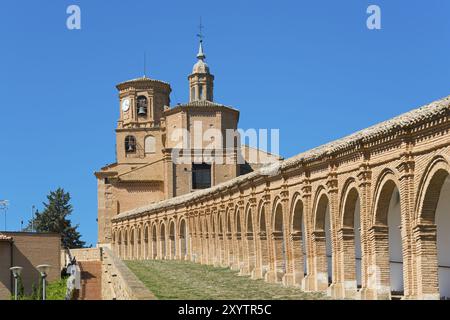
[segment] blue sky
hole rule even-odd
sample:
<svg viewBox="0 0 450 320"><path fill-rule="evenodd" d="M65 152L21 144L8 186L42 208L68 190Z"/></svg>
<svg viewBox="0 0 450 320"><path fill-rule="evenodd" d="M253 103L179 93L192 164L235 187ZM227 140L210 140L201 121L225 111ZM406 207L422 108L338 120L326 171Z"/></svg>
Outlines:
<svg viewBox="0 0 450 320"><path fill-rule="evenodd" d="M215 77L215 101L237 107L241 112L240 128L279 128L281 139L280 151L285 158L348 134L450 94L450 2L445 0L389 0L239 1L172 1L114 0L2 1L0 8L0 120L0 199L9 199L11 203L8 213L8 229L20 229L20 220L28 221L33 203L39 207L49 191L61 186L71 193L74 207L73 222L79 223L83 239L95 245L97 237L96 211L97 205L96 182L93 172L105 164L114 162L115 130L119 107L115 85L122 81L143 75L143 52L147 51L148 76L170 82L173 89L172 104L188 100L187 77L195 61L199 16L203 17L207 60ZM82 15L82 30L72 32L66 28L66 8L72 4L80 5ZM366 9L371 4L380 5L382 14L382 30L371 31L366 28ZM0 229L4 228L4 219L0 215Z"/></svg>

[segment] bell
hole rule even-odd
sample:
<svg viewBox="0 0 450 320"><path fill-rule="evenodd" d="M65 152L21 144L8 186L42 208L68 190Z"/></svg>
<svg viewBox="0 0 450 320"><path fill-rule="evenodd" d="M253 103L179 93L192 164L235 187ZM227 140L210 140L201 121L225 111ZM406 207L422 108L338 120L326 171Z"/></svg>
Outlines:
<svg viewBox="0 0 450 320"><path fill-rule="evenodd" d="M126 151L130 152L133 152L134 150L133 145L130 143L128 146L128 150Z"/></svg>
<svg viewBox="0 0 450 320"><path fill-rule="evenodd" d="M144 106L139 106L138 113L139 116L145 115L147 114L146 109Z"/></svg>

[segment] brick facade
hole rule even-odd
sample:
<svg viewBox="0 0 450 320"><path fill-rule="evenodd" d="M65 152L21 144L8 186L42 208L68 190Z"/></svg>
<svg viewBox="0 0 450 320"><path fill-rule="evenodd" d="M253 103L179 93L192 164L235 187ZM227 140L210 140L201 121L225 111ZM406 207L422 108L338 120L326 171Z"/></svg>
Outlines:
<svg viewBox="0 0 450 320"><path fill-rule="evenodd" d="M300 286L307 291L323 291L336 298L389 299L393 296L392 262L389 223L393 208L397 205L400 217L399 229L402 252L403 287L401 294L404 299L436 299L440 298L439 287L435 213L442 187L450 172L450 98L448 97L388 121L281 162L279 172L270 176L258 171L231 180L211 188L121 213L111 219L111 247L123 259L185 259L205 264L229 267L243 274L268 281ZM356 245L362 254L358 263L355 257ZM360 272L356 272L356 263L360 264Z"/></svg>
<svg viewBox="0 0 450 320"><path fill-rule="evenodd" d="M51 267L47 279L50 282L60 279L60 274L61 268L60 264L61 238L59 234L46 234L19 232L3 232L3 234L11 238L10 242L0 241L0 299L10 299L13 283L13 277L9 268L13 266L23 266L22 279L26 295L32 294L31 293L33 283L38 287L39 273L35 267L41 264L49 264Z"/></svg>

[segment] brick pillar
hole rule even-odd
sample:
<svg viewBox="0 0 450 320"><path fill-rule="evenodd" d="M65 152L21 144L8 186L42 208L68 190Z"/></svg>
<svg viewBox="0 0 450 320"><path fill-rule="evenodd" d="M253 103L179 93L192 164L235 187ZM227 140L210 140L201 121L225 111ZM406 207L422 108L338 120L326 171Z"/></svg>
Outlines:
<svg viewBox="0 0 450 320"><path fill-rule="evenodd" d="M215 261L216 253L215 251L216 237L214 233L211 233L209 237L209 241L208 245L209 249L208 256L208 265L214 265Z"/></svg>
<svg viewBox="0 0 450 320"><path fill-rule="evenodd" d="M234 254L233 239L232 234L231 232L227 232L226 235L226 243L227 249L226 254L227 252L226 261L226 265L231 268L234 264Z"/></svg>
<svg viewBox="0 0 450 320"><path fill-rule="evenodd" d="M244 201L239 199L238 203L239 207L239 216L241 229L240 236L240 240L238 241L239 253L239 265L240 275L249 275L248 258L248 249L246 233L247 233L246 224L245 220L246 216L244 205Z"/></svg>
<svg viewBox="0 0 450 320"><path fill-rule="evenodd" d="M343 286L344 292L344 297L349 298L354 298L357 291L356 267L355 248L355 234L353 228L344 228L339 229L338 236L338 240L341 246L340 256L341 268L340 280Z"/></svg>
<svg viewBox="0 0 450 320"><path fill-rule="evenodd" d="M273 262L271 269L271 273L270 271L266 276L266 280L269 282L281 282L286 271L285 251L284 238L283 232L277 232L273 231L271 239L272 239Z"/></svg>
<svg viewBox="0 0 450 320"><path fill-rule="evenodd" d="M328 291L328 295L339 299L344 297L344 286L342 277L343 273L341 269L340 253L340 245L338 237L338 230L341 223L340 219L341 215L339 211L338 188L338 181L337 176L333 166L333 171L329 175L327 183L329 202L330 233L331 237L332 257L332 268L331 272L332 276L332 282Z"/></svg>
<svg viewBox="0 0 450 320"><path fill-rule="evenodd" d="M254 278L256 279L260 279L265 277L265 275L269 269L269 250L268 245L267 236L266 232L259 232L258 235L259 242L258 251L259 256L257 258L257 263L255 267Z"/></svg>
<svg viewBox="0 0 450 320"><path fill-rule="evenodd" d="M438 265L437 242L437 229L436 225L417 225L414 229L414 234L416 249L416 258L417 280L418 290L416 299L429 299L438 300L440 299L439 288L439 272Z"/></svg>
<svg viewBox="0 0 450 320"><path fill-rule="evenodd" d="M400 173L400 191L401 211L401 232L402 242L403 264L404 286L404 296L406 299L414 297L417 291L417 284L414 280L414 276L416 273L416 268L414 256L415 253L412 247L413 239L412 222L414 218L415 195L414 184L414 163L413 158L409 153L405 153L402 157L403 161L397 168Z"/></svg>
<svg viewBox="0 0 450 320"><path fill-rule="evenodd" d="M314 273L315 275L315 266L313 236L313 219L311 189L312 191L310 184L308 180L304 180L302 188L303 207L303 211L304 219L303 218L304 228L303 241L305 241L305 245L306 249L305 251L306 265L306 271L305 269L306 276L303 278L301 288L305 291L314 291L316 287Z"/></svg>
<svg viewBox="0 0 450 320"><path fill-rule="evenodd" d="M242 232L237 232L235 237L236 241L237 254L236 255L237 261L236 266L238 271L239 269L239 274L242 275L243 273L242 274L244 267L244 248L243 241Z"/></svg>
<svg viewBox="0 0 450 320"><path fill-rule="evenodd" d="M282 187L281 196L281 201L283 217L283 231L282 235L283 239L282 245L283 245L281 253L282 254L284 269L282 280L283 284L289 286L295 285L295 279L294 268L295 260L293 255L294 253L293 245L294 245L292 236L291 235L292 225L291 216L293 213L291 212L288 187L286 185Z"/></svg>
<svg viewBox="0 0 450 320"><path fill-rule="evenodd" d="M371 298L369 291L368 293L369 269L371 264L370 259L370 254L371 250L369 238L369 228L372 223L371 206L372 208L371 182L372 174L367 163L360 167L360 171L358 174L360 206L360 222L361 230L360 228L361 250L362 257L361 264L361 283L362 287L360 291L360 298L366 300Z"/></svg>
<svg viewBox="0 0 450 320"><path fill-rule="evenodd" d="M371 264L368 269L368 281L367 286L368 290L366 298L369 299L377 299L381 300L390 299L391 295L390 288L390 267L389 244L388 226L382 226L374 225L369 230L368 239L370 243L372 255L371 260Z"/></svg>
<svg viewBox="0 0 450 320"><path fill-rule="evenodd" d="M325 231L313 231L311 240L314 254L313 253L312 259L314 263L313 277L314 281L314 287L313 291L327 291L328 285L328 269L327 265L326 244L326 236Z"/></svg>
<svg viewBox="0 0 450 320"><path fill-rule="evenodd" d="M275 281L274 276L276 274L276 270L274 269L275 265L274 261L275 261L273 246L272 227L271 222L272 224L272 210L270 202L271 202L270 198L270 194L266 194L264 197L265 202L264 203L264 207L265 221L266 225L265 228L267 236L265 241L267 258L265 266L263 264L267 271L264 276L265 281Z"/></svg>
<svg viewBox="0 0 450 320"><path fill-rule="evenodd" d="M207 232L203 232L200 238L201 244L201 252L202 250L201 257L201 264L208 264L208 253L209 249L208 246L209 236Z"/></svg>
<svg viewBox="0 0 450 320"><path fill-rule="evenodd" d="M292 269L293 277L293 283L287 283L293 285L301 285L304 277L304 262L302 242L302 231L294 231L290 234L289 241L290 245L288 246L291 251L291 262L293 270Z"/></svg>
<svg viewBox="0 0 450 320"><path fill-rule="evenodd" d="M176 235L170 235L170 234L168 235L169 243L168 248L169 252L167 253L168 259L172 260L176 259L176 254L177 250L175 248L176 243L175 236ZM174 256L174 252L175 250L175 254Z"/></svg>
<svg viewBox="0 0 450 320"><path fill-rule="evenodd" d="M225 264L225 253L224 242L224 238L222 233L218 233L217 236L217 266L223 267Z"/></svg>
<svg viewBox="0 0 450 320"><path fill-rule="evenodd" d="M247 275L251 275L254 269L255 269L256 259L255 238L254 240L253 232L250 232L246 233L246 241L247 261L247 269L245 274Z"/></svg>

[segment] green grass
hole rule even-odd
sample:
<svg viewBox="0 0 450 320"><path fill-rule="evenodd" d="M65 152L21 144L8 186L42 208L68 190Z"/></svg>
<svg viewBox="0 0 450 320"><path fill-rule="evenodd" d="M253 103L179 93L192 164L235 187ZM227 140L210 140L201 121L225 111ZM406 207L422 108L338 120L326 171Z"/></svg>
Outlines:
<svg viewBox="0 0 450 320"><path fill-rule="evenodd" d="M236 272L226 268L219 268L182 261L161 261L150 260L146 261L125 261L127 265L158 299L167 300L229 300L233 299L240 300L293 300L316 299L325 299L324 295L317 293L306 293L295 287L285 287L280 284L270 284L263 281L265 280L253 280L248 277L238 276Z"/></svg>

